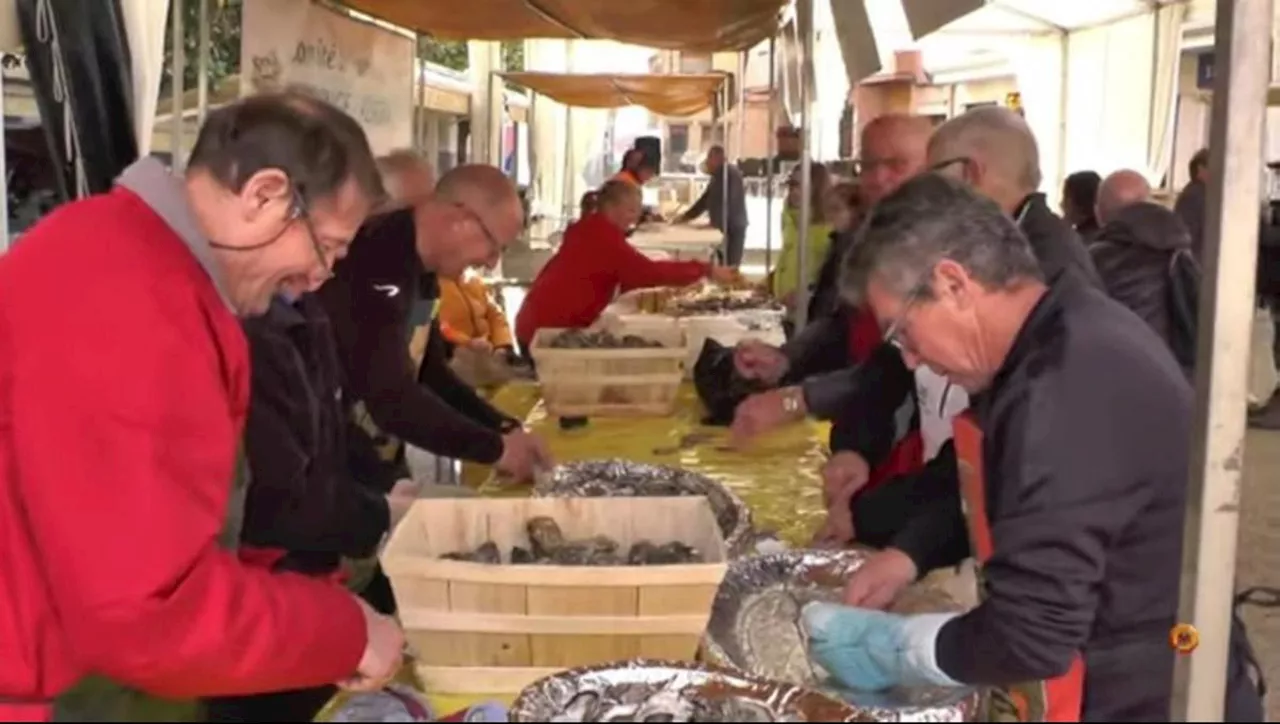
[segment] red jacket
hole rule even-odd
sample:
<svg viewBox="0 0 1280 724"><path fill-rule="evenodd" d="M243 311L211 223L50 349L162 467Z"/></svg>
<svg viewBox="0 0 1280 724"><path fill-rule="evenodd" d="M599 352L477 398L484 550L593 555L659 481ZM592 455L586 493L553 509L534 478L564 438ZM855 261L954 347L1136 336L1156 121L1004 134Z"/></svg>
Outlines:
<svg viewBox="0 0 1280 724"><path fill-rule="evenodd" d="M367 641L361 611L348 592L327 582L247 566L216 543L226 515L249 388L247 346L241 328L190 247L137 194L119 187L107 194L64 206L36 225L0 263L0 603L0 721L26 721L49 714L46 703L92 671L151 694L174 698L240 694L321 685L352 675Z"/></svg>
<svg viewBox="0 0 1280 724"><path fill-rule="evenodd" d="M558 251L538 273L516 318L516 337L526 351L536 332L543 328L580 328L590 326L618 293L640 288L662 286L681 286L693 283L707 275L708 264L698 261L656 261L648 258L628 242L622 230L597 212L568 227Z"/></svg>

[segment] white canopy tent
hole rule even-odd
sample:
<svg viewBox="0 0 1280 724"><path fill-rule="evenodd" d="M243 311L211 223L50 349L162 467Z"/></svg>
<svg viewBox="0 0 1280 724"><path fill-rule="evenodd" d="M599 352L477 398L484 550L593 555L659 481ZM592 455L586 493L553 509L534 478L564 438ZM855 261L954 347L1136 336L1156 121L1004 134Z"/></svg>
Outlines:
<svg viewBox="0 0 1280 724"><path fill-rule="evenodd" d="M1088 167L1104 174L1122 167L1137 168L1158 184L1169 166L1183 22L1213 14L1213 0L1001 0L865 0L865 5L837 3L836 23L851 81L856 82L888 66L894 51L917 47L922 53L926 70L936 72L1006 62L1017 76L1026 116L1040 143L1045 192L1055 195L1065 174Z"/></svg>

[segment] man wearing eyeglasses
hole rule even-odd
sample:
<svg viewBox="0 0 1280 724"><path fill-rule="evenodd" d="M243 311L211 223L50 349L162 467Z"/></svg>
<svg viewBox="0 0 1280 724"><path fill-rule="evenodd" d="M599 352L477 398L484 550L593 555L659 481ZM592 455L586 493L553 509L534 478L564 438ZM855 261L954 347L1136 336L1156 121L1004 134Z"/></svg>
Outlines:
<svg viewBox="0 0 1280 724"><path fill-rule="evenodd" d="M388 465L403 469L403 442L440 456L495 465L498 471L521 481L552 464L543 443L514 420L496 410L450 370L436 312L440 293L437 277L456 278L469 268L495 266L507 245L523 231L523 209L514 185L495 166L463 165L443 175L432 192L414 205L385 213L367 221L352 246L351 254L335 267L335 278L318 292L331 320L345 379L344 397L357 428L348 442L358 453L361 447L376 449ZM411 330L429 324L430 330L423 361L416 367L409 352ZM393 480L403 476L381 474L380 479Z"/></svg>
<svg viewBox="0 0 1280 724"><path fill-rule="evenodd" d="M1002 208L958 181L935 172L916 178L880 204L845 266L845 295L865 301L901 348L907 367L928 366L974 397L974 407L957 419L954 442L962 461L958 483L965 505L932 531L926 551L933 565L946 565L971 554L981 562L981 604L966 612L899 616L862 605L810 604L802 613L815 659L844 686L859 691L918 686L989 687L989 721L1165 721L1169 715L1175 655L1169 632L1176 624L1187 499L1188 440L1192 424L1192 390L1168 347L1142 320L1076 273L1052 274ZM1242 623L1232 625L1226 681L1226 721L1262 721L1260 686Z"/></svg>
<svg viewBox="0 0 1280 724"><path fill-rule="evenodd" d="M342 680L379 689L401 662L403 639L396 622L364 605L340 585L248 562L238 550L243 492L249 483L237 451L249 404L250 360L239 318L260 315L283 289L313 290L324 278L382 192L367 141L355 121L330 105L293 93L249 97L211 112L200 132L184 175L175 175L152 158L134 162L109 192L68 204L36 225L0 263L0 643L0 721L91 720L131 721L191 715L145 696L177 700L334 684Z"/></svg>

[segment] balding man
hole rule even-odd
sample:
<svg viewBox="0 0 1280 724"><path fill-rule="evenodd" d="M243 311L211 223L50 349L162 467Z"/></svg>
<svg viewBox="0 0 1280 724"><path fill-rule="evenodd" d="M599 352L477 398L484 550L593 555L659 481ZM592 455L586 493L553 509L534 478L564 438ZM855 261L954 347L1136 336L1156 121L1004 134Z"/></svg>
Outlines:
<svg viewBox="0 0 1280 724"><path fill-rule="evenodd" d="M1191 234L1177 214L1151 200L1151 187L1143 175L1133 170L1120 170L1107 177L1099 188L1096 212L1102 229L1089 250L1109 294L1143 319L1167 342L1184 368L1189 371L1193 367L1196 341L1196 301L1198 297L1199 268L1193 257Z"/></svg>
<svg viewBox="0 0 1280 724"><path fill-rule="evenodd" d="M382 210L387 211L408 206L413 206L428 198L434 189L436 181L433 167L415 151L408 149L399 149L376 159L387 196L387 203Z"/></svg>
<svg viewBox="0 0 1280 724"><path fill-rule="evenodd" d="M837 292L839 267L854 239L854 232L838 235L821 267L810 310L810 323L781 350L755 342L739 346L736 363L742 375L786 386L750 397L738 407L733 425L736 438L743 439L807 415L834 421L830 443L833 455L824 467L823 476L833 517L818 535L824 542L843 543L852 535L844 515L850 497L867 481L878 482L915 469L921 462L918 436L911 425L896 425L892 412L872 426L878 434L867 433L866 404L875 403L871 409L881 410L881 399L848 403L858 390L876 390L904 379L909 390L911 375L898 363L889 367L895 379L883 378L881 365L868 363L883 340L875 318L866 310L847 307ZM926 167L926 151L933 124L925 117L890 113L872 120L862 131L859 181L864 208L869 208ZM894 404L904 409L903 419L913 420L914 400L899 394Z"/></svg>
<svg viewBox="0 0 1280 724"><path fill-rule="evenodd" d="M362 456L371 465L401 465L400 440L444 457L490 464L518 479L528 479L536 468L550 465L540 441L524 432L519 422L498 412L451 372L436 314L439 295L437 276L457 279L467 268L494 265L507 245L523 231L523 211L515 188L499 169L489 166L464 164L443 175L433 192L415 204L369 219L353 244L350 255L335 267L335 277L319 293L331 320L346 383L344 401L358 427L350 442L353 449L382 452ZM409 353L409 330L420 325L431 325L423 363L416 369Z"/></svg>
<svg viewBox="0 0 1280 724"><path fill-rule="evenodd" d="M930 168L964 181L995 202L1016 221L1031 243L1047 277L1051 278L1069 268L1096 287L1100 282L1086 249L1075 231L1047 207L1044 194L1037 192L1042 180L1037 141L1022 116L1006 108L993 106L974 109L943 124L931 138L928 151Z"/></svg>

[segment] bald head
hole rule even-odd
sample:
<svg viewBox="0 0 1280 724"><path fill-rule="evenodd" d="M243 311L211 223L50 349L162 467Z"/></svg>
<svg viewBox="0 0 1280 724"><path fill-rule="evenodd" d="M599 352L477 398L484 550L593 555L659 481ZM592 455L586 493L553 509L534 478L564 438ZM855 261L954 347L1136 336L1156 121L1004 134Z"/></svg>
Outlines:
<svg viewBox="0 0 1280 724"><path fill-rule="evenodd" d="M458 278L468 267L491 267L496 264L507 245L520 236L524 227L524 209L515 185L500 169L489 165L469 164L456 167L441 176L430 199L416 207L415 219L418 235L418 248L426 267L434 270L443 278Z"/></svg>
<svg viewBox="0 0 1280 724"><path fill-rule="evenodd" d="M864 127L861 138L859 179L866 204L873 204L893 192L907 180L923 171L926 165L927 144L932 131L932 123L926 117L903 114L886 114L875 118Z"/></svg>
<svg viewBox="0 0 1280 724"><path fill-rule="evenodd" d="M928 146L928 163L940 171L954 175L962 174L975 189L994 200L1010 213L1039 188L1041 181L1038 147L1033 133L1022 117L1008 108L989 106L971 110L946 122L934 132Z"/></svg>
<svg viewBox="0 0 1280 724"><path fill-rule="evenodd" d="M1096 214L1099 224L1104 225L1110 222L1123 209L1134 204L1150 200L1152 192L1151 186L1143 175L1135 171L1127 169L1114 172L1103 180L1099 188L1097 198Z"/></svg>
<svg viewBox="0 0 1280 724"><path fill-rule="evenodd" d="M387 208L399 208L418 204L430 196L435 185L435 174L430 164L414 151L403 148L376 159L387 196Z"/></svg>

